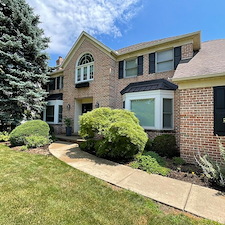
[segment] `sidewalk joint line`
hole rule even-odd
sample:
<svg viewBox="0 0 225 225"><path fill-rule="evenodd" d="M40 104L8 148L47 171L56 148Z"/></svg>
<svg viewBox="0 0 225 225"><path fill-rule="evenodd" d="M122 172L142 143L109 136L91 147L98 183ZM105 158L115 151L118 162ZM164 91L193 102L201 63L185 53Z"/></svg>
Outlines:
<svg viewBox="0 0 225 225"><path fill-rule="evenodd" d="M129 174L125 177L119 181L114 184L117 185L124 180L136 172L138 171L133 171L133 172Z"/></svg>
<svg viewBox="0 0 225 225"><path fill-rule="evenodd" d="M185 202L185 204L183 208L183 210L184 212L187 205L187 203L189 199L192 188L193 184L191 182L191 186L187 196L187 198Z"/></svg>

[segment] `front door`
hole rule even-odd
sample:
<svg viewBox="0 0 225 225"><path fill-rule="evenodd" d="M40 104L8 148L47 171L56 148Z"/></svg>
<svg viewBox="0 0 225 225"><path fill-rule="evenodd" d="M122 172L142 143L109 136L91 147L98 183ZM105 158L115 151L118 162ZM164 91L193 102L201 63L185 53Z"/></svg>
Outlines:
<svg viewBox="0 0 225 225"><path fill-rule="evenodd" d="M93 104L91 103L84 103L86 104L82 104L82 114L92 110L93 108Z"/></svg>

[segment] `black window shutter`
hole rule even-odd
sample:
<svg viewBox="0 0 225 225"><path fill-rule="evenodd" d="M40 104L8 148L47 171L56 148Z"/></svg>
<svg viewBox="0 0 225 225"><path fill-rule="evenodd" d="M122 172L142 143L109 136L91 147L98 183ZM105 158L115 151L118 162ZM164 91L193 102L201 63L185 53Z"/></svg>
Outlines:
<svg viewBox="0 0 225 225"><path fill-rule="evenodd" d="M176 69L181 59L181 46L177 47L175 47L174 50L174 69Z"/></svg>
<svg viewBox="0 0 225 225"><path fill-rule="evenodd" d="M149 56L149 73L155 73L155 53L150 53Z"/></svg>
<svg viewBox="0 0 225 225"><path fill-rule="evenodd" d="M143 75L143 56L139 56L138 59L138 69L137 67L138 71L138 76Z"/></svg>
<svg viewBox="0 0 225 225"><path fill-rule="evenodd" d="M119 61L119 65L118 78L121 79L123 78L124 68L124 61Z"/></svg>
<svg viewBox="0 0 225 225"><path fill-rule="evenodd" d="M220 135L225 135L225 86L222 86L218 87L214 87L214 134Z"/></svg>

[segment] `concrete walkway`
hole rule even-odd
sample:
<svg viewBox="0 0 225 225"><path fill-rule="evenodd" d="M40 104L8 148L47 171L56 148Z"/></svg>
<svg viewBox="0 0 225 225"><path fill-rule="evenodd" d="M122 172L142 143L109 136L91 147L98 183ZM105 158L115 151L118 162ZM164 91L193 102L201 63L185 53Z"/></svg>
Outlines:
<svg viewBox="0 0 225 225"><path fill-rule="evenodd" d="M196 215L202 217L220 222L225 224L225 195L213 189L211 189L185 182L153 174L149 174L143 171L135 169L103 159L94 156L80 150L77 144L65 142L57 142L50 145L49 150L54 156L73 167L119 187L130 190L157 201L179 209Z"/></svg>

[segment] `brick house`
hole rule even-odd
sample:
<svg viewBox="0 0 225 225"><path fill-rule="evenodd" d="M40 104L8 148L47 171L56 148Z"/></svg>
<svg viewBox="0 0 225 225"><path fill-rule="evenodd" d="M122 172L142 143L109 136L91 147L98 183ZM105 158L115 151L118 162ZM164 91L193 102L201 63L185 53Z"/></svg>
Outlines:
<svg viewBox="0 0 225 225"><path fill-rule="evenodd" d="M106 46L83 31L63 61L61 57L57 60L58 69L50 74L51 78L49 89L48 105L44 113L44 120L53 125L56 133L65 133L65 127L62 119L68 117L73 119L73 130L76 134L79 129L78 119L81 114L98 107L124 108L134 112L151 138L163 133L171 133L175 135L182 157L188 161L193 162L198 150L207 150L214 159L218 159L218 151L215 134L224 135L225 127L221 121L221 104L225 106L225 100L217 97L225 94L225 88L217 86L225 85L225 59L222 55L225 51L225 40L220 40L202 43L200 39L200 32L196 32L169 38L137 44L115 51ZM218 101L218 107L213 103Z"/></svg>

